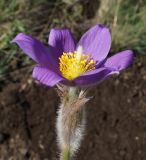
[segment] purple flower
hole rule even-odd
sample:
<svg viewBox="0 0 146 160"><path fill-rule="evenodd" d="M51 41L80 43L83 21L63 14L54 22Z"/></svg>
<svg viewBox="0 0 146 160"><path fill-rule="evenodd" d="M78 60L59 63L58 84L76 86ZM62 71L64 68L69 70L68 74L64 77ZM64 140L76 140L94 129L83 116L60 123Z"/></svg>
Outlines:
<svg viewBox="0 0 146 160"><path fill-rule="evenodd" d="M38 64L33 70L33 77L42 83L48 86L53 86L57 84L57 83L61 83L72 86L86 86L93 85L97 84L111 75L117 73L122 70L128 67L133 61L133 52L130 50L123 51L109 58L107 58L111 45L111 36L108 28L101 25L96 25L90 29L83 35L78 43L74 40L72 33L67 29L51 29L48 42L48 47L45 47L42 43L35 39L23 33L18 34L12 41L18 44L21 49Z"/></svg>

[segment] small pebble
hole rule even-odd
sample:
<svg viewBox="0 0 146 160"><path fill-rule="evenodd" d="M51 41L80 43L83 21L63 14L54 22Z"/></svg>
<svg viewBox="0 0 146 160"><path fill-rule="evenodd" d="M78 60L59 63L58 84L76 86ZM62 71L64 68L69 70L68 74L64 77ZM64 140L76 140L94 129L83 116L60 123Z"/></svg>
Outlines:
<svg viewBox="0 0 146 160"><path fill-rule="evenodd" d="M137 137L136 135L135 140L137 140L138 142L139 138L138 135Z"/></svg>

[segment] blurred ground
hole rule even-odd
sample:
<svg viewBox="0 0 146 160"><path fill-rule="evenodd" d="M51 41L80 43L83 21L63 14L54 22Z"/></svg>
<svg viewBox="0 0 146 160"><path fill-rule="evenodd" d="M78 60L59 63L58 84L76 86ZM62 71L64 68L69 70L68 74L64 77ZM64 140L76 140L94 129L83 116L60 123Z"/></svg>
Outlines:
<svg viewBox="0 0 146 160"><path fill-rule="evenodd" d="M145 160L146 154L146 98L145 100L146 90L145 86L146 82L146 56L142 57L144 58L138 57L133 67L129 69L125 72L118 76L113 77L104 82L90 91L95 97L87 104L87 133L79 151L77 156L79 160L88 160L92 159L99 160ZM30 159L39 160L54 160L58 158L59 154L56 143L55 122L59 99L54 89L45 87L33 82L31 78L28 70L21 70L11 76L10 81L0 93L0 149L0 159L5 160L13 159L16 160L32 160Z"/></svg>
<svg viewBox="0 0 146 160"><path fill-rule="evenodd" d="M49 30L54 27L67 27L71 29L77 39L90 27L96 23L102 23L110 27L113 38L112 44L111 53L126 49L133 49L136 56L134 65L126 71L118 76L115 76L102 83L98 86L91 89L89 96L94 94L94 98L87 104L87 133L83 141L80 149L77 155L78 160L146 160L146 79L146 23L145 19L146 11L146 4L145 0L135 1L137 0L129 0L125 1L119 0L44 0L7 0L0 0L0 91L0 160L56 160L59 156L59 152L56 141L55 124L59 99L54 88L47 88L33 81L31 75L33 65L32 61L19 50L17 46L10 44L10 41L14 38L17 33L22 32L35 36L46 44Z"/></svg>

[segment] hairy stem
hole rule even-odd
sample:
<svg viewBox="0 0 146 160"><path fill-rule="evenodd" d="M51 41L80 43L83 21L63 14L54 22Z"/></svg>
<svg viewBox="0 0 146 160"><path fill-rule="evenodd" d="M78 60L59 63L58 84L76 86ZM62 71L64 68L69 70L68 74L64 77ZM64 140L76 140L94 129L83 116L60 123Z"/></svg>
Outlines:
<svg viewBox="0 0 146 160"><path fill-rule="evenodd" d="M68 94L70 101L73 101L76 97L77 99L77 88L73 87L69 87L69 91Z"/></svg>
<svg viewBox="0 0 146 160"><path fill-rule="evenodd" d="M85 104L89 99L84 96L86 95L84 91L79 91L79 89L74 87L65 87L59 86L59 95L61 99L61 104L58 111L57 124L56 126L57 128L58 143L61 151L61 159L59 160L71 160L71 159L79 148L81 140L82 140L85 127Z"/></svg>

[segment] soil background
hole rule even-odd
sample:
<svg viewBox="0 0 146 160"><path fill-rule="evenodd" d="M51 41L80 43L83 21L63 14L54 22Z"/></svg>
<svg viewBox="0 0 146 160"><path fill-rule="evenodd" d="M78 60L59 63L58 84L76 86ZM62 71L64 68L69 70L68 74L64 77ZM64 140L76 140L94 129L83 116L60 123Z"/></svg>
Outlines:
<svg viewBox="0 0 146 160"><path fill-rule="evenodd" d="M86 106L87 114L86 134L82 142L81 147L77 154L75 159L80 160L146 160L146 56L136 57L134 65L127 70L123 72L118 76L114 76L103 82L99 85L92 88L89 93L89 96L94 96ZM36 83L31 77L31 68L24 68L14 72L8 76L0 91L0 160L57 160L59 157L59 152L56 141L55 124L57 113L59 98L54 88L49 88Z"/></svg>

